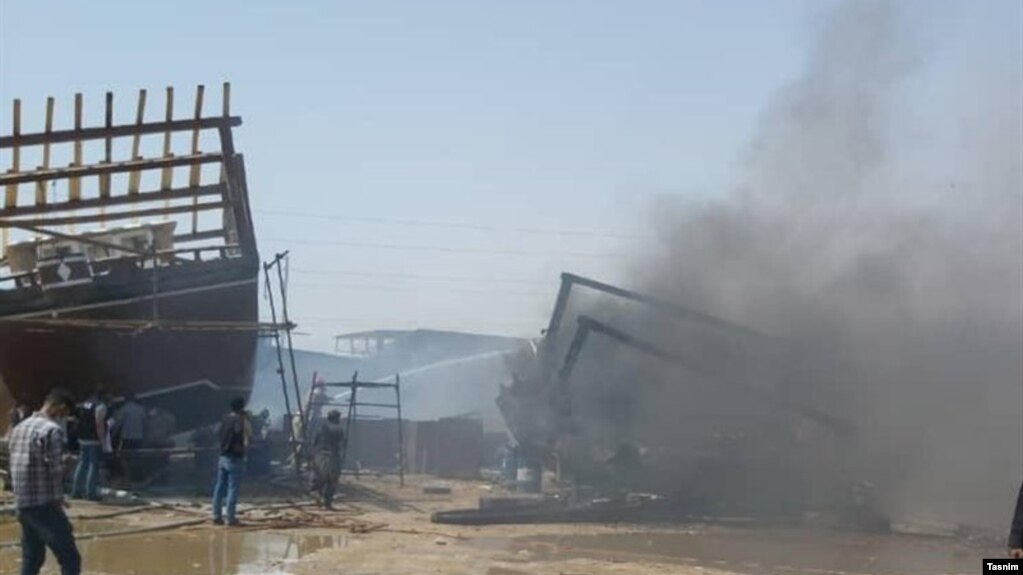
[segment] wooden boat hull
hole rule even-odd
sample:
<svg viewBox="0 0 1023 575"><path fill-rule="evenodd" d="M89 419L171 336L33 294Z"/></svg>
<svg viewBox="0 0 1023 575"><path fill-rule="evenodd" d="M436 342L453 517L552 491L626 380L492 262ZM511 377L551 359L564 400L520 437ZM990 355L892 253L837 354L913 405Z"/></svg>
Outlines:
<svg viewBox="0 0 1023 575"><path fill-rule="evenodd" d="M133 391L145 406L167 409L176 416L178 430L193 428L217 420L233 397L248 397L252 387L257 338L256 330L223 328L177 329L162 327L129 327L107 323L116 320L153 320L153 296L142 283L132 290L120 289L118 297L79 302L65 306L55 321L50 313L0 321L0 380L14 399L37 407L52 387L63 387L84 399L98 383L108 384L116 396ZM255 324L258 312L258 287L255 269L241 268L232 273L218 273L214 282L207 273L165 278L166 289L157 293L157 313L161 322L230 322ZM101 290L95 286L85 286L94 296Z"/></svg>
<svg viewBox="0 0 1023 575"><path fill-rule="evenodd" d="M202 114L206 87L196 86L194 116L182 120L173 118L174 87L166 88L166 115L155 121L145 119L146 90L139 90L134 122L114 124L114 94L107 92L104 116L91 124L84 118L81 93L74 96L74 127L52 126L55 98L48 98L45 132L0 134L0 151L14 158L11 170L0 173L0 189L5 190L0 212L0 252L0 367L0 381L14 399L38 407L50 389L63 386L83 399L99 384L109 385L117 396L133 391L145 406L169 409L180 432L216 420L233 397L250 395L258 333L258 279L261 269L249 203L244 158L235 148L233 129L243 123L240 117L230 115L230 84L224 83L217 112ZM141 140L163 136L163 152L153 156ZM102 146L106 154L83 161L82 147ZM75 158L68 167L49 166L50 155ZM41 152L44 166L17 161L24 151L30 158ZM20 126L20 100L15 100L13 127ZM160 174L158 187L146 176ZM113 146L114 139L132 146Z"/></svg>

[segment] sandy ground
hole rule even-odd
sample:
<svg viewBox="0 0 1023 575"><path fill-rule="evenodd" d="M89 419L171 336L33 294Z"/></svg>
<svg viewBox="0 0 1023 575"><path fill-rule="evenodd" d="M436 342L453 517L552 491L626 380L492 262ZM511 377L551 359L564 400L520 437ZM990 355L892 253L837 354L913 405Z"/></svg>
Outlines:
<svg viewBox="0 0 1023 575"><path fill-rule="evenodd" d="M975 573L982 557L997 556L1003 550L966 545L949 539L809 531L805 528L743 528L697 525L516 525L476 527L433 524L429 516L434 511L476 507L481 496L500 494L485 482L439 481L452 489L450 494L426 495L422 487L438 479L412 476L401 488L395 478L365 478L347 484L336 510L325 512L292 491L290 498L264 484L249 483L243 490L243 526L234 528L210 525L206 500L163 498L154 501L161 506L134 507L74 502L70 508L88 574L97 575L287 575L337 574L354 575L387 575L435 573L458 575L586 575L628 574L728 575L915 575ZM10 516L0 516L0 575L19 572L18 526ZM51 558L43 573L59 572Z"/></svg>
<svg viewBox="0 0 1023 575"><path fill-rule="evenodd" d="M604 535L635 531L641 528L588 525L527 525L472 527L431 524L429 517L433 511L477 506L479 497L495 493L491 486L482 482L441 481L452 488L452 494L424 495L423 483L438 483L433 477L410 477L402 488L394 478L362 478L356 491L345 496L332 513L309 505L286 506L279 498L264 497L253 505L277 505L269 510L254 509L243 515L244 526L237 528L217 527L204 521L208 509L202 501L176 500L176 506L143 510L75 501L68 510L75 526L88 575L124 575L196 573L225 574L238 573L384 575L436 573L486 575L528 575L679 574L724 575L730 571L691 566L634 553L571 553L544 539L557 536ZM0 575L19 572L18 525L8 517L0 523ZM260 547L279 548L278 535L300 552L260 552ZM92 539L95 533L130 532L136 529L142 533ZM51 556L43 573L59 572ZM145 530L173 525L180 526L153 532Z"/></svg>
<svg viewBox="0 0 1023 575"><path fill-rule="evenodd" d="M357 574L401 574L442 573L456 575L595 575L628 573L641 575L673 573L681 575L696 574L713 575L731 572L681 564L638 553L632 554L570 551L544 539L557 536L576 535L604 535L642 530L637 526L562 525L509 525L476 527L433 524L429 519L431 512L446 509L476 507L479 497L494 494L489 485L471 482L444 482L452 488L452 495L422 495L422 482L430 478L412 478L403 489L388 481L371 481L372 487L407 506L404 510L370 510L358 516L359 520L387 526L370 534L353 538L346 547L321 549L293 566L294 573L304 575L336 573Z"/></svg>

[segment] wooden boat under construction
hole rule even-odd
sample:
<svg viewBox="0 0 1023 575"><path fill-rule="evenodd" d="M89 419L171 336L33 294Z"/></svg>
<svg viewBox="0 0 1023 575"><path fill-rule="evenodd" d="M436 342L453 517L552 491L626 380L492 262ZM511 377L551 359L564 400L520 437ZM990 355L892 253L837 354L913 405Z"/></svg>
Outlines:
<svg viewBox="0 0 1023 575"><path fill-rule="evenodd" d="M260 265L249 206L243 158L234 148L232 129L242 124L239 117L230 115L230 86L224 85L221 111L204 116L204 88L199 86L189 118L174 119L174 90L167 87L163 119L146 122L146 90L139 91L133 123L114 123L113 93L106 93L104 121L99 126L83 127L83 97L75 94L71 129L53 129L55 99L47 99L41 131L22 133L21 101L14 100L12 134L0 136L0 150L12 167L0 176L3 259L0 263L0 380L15 401L37 406L51 387L65 387L83 399L98 384L108 385L116 396L134 392L145 406L167 409L176 417L178 431L214 421L225 409L231 397L250 395L258 334L258 276Z"/></svg>

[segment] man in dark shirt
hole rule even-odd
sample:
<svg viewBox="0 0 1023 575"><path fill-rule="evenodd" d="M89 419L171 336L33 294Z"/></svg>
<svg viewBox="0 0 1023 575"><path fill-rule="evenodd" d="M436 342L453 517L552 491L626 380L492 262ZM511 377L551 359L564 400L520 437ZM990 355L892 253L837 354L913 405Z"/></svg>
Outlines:
<svg viewBox="0 0 1023 575"><path fill-rule="evenodd" d="M106 445L106 423L108 410L109 394L106 386L100 385L88 399L77 407L76 412L77 423L75 429L79 446L79 459L73 476L71 498L85 498L95 501L100 499L98 488L100 473L100 465Z"/></svg>
<svg viewBox="0 0 1023 575"><path fill-rule="evenodd" d="M1022 483L1018 495L1014 515L1010 531L1009 540L1009 549L1010 557L1018 559L1023 559L1023 485Z"/></svg>
<svg viewBox="0 0 1023 575"><path fill-rule="evenodd" d="M318 492L322 505L328 509L332 509L332 503L341 470L341 454L344 447L345 437L340 418L340 411L333 410L328 413L326 422L321 424L316 432L313 445L313 468L314 474L313 489Z"/></svg>
<svg viewBox="0 0 1023 575"><path fill-rule="evenodd" d="M251 428L245 410L245 399L237 398L231 401L231 412L223 417L218 431L220 454L218 461L217 477L213 492L212 511L214 524L220 525L224 523L222 512L226 498L226 519L228 525L239 525L236 515L236 507L239 487L243 470L245 454L251 435Z"/></svg>

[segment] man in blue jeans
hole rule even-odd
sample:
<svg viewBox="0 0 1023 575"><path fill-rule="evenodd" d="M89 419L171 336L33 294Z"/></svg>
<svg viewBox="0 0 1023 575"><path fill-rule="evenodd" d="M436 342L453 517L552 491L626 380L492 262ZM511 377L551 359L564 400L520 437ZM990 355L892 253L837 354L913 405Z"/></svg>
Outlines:
<svg viewBox="0 0 1023 575"><path fill-rule="evenodd" d="M251 429L245 409L245 399L237 398L231 401L231 411L222 418L218 434L220 451L218 462L217 476L213 491L212 511L214 524L221 525L225 522L222 511L226 494L226 519L228 525L237 525L236 508L239 486L243 470L245 454L251 435Z"/></svg>
<svg viewBox="0 0 1023 575"><path fill-rule="evenodd" d="M94 394L76 408L76 423L75 430L80 448L78 463L75 470L72 484L71 497L77 499L86 498L93 501L99 501L98 484L101 464L106 436L106 427L108 394L104 386L99 386Z"/></svg>
<svg viewBox="0 0 1023 575"><path fill-rule="evenodd" d="M78 575L81 570L81 558L75 542L71 524L63 510L64 498L63 485L66 438L63 421L74 409L73 399L67 391L53 389L47 396L41 410L22 421L12 432L9 439L11 477L15 496L16 512L22 531L21 546L22 556L20 575L38 575L45 561L48 546L60 564L61 575Z"/></svg>

